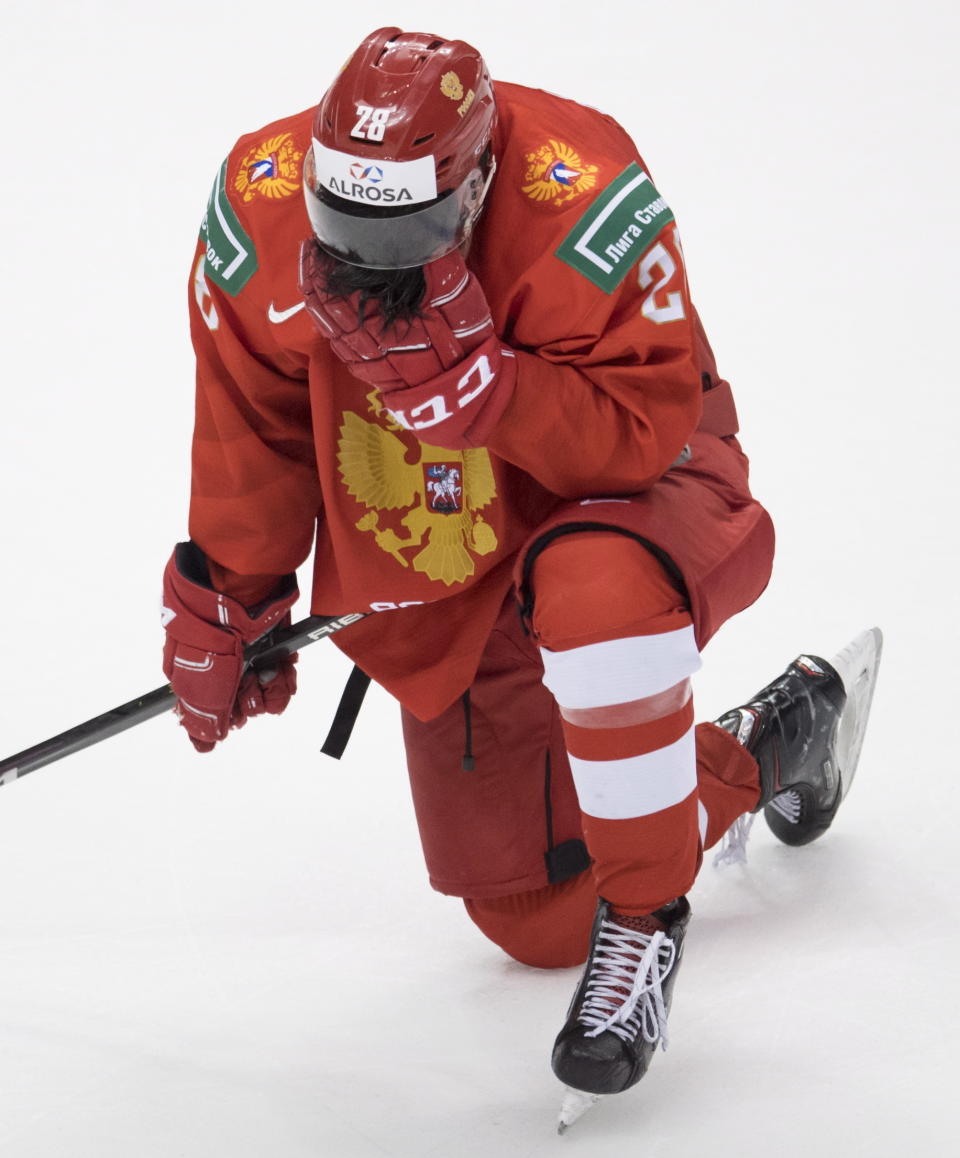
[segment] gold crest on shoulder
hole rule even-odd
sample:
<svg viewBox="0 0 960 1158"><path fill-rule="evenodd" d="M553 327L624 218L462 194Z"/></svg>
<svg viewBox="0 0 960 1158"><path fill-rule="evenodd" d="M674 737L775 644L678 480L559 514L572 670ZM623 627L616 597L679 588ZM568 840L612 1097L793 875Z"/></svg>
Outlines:
<svg viewBox="0 0 960 1158"><path fill-rule="evenodd" d="M299 162L304 154L295 147L290 133L284 133L262 143L248 153L242 161L233 186L247 204L259 195L272 199L284 198L300 188Z"/></svg>
<svg viewBox="0 0 960 1158"><path fill-rule="evenodd" d="M527 196L536 201L551 201L560 207L593 188L597 182L598 167L584 162L576 151L564 143L552 139L537 151L527 154L522 189Z"/></svg>

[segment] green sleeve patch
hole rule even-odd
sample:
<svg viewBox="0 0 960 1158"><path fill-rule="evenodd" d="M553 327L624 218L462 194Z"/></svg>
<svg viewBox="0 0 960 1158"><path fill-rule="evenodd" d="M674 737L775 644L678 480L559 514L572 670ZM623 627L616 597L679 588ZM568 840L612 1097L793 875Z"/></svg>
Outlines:
<svg viewBox="0 0 960 1158"><path fill-rule="evenodd" d="M612 293L666 224L674 220L673 213L653 185L647 173L633 161L592 203L556 251L556 256L582 274L606 293Z"/></svg>
<svg viewBox="0 0 960 1158"><path fill-rule="evenodd" d="M226 179L227 161L225 160L219 171L212 190L201 226L200 235L206 245L205 274L229 295L234 296L244 287L259 266L253 241L242 227L226 193Z"/></svg>

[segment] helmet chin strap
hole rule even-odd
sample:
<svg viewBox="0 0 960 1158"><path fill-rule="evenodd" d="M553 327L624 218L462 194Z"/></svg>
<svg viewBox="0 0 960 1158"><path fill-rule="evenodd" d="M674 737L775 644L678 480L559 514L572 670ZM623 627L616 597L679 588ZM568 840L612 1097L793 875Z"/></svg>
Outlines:
<svg viewBox="0 0 960 1158"><path fill-rule="evenodd" d="M479 197L479 204L468 225L463 242L458 247L465 260L472 244L474 226L482 213L490 186L497 168L496 158L491 156L490 166Z"/></svg>
<svg viewBox="0 0 960 1158"><path fill-rule="evenodd" d="M496 157L491 155L489 170L482 189L481 196L481 208L484 203L491 183L497 168Z"/></svg>

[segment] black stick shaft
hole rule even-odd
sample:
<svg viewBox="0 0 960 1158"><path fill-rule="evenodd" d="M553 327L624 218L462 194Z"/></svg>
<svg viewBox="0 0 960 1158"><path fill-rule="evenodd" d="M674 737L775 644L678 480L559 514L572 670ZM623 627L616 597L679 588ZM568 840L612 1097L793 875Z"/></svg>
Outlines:
<svg viewBox="0 0 960 1158"><path fill-rule="evenodd" d="M0 786L10 783L37 769L99 742L172 709L176 699L168 684L134 700L127 702L26 750L0 761ZM258 670L268 668L292 653L365 617L365 613L352 613L339 617L311 616L289 627L272 632L246 649L245 655L246 667Z"/></svg>

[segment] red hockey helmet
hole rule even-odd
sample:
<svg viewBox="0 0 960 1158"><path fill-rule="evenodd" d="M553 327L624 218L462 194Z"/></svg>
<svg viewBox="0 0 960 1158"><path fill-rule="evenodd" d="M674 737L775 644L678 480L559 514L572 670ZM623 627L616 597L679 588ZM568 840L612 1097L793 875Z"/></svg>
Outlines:
<svg viewBox="0 0 960 1158"><path fill-rule="evenodd" d="M314 118L313 141L304 166L304 187L308 212L320 247L341 261L360 266L392 269L419 266L449 253L466 240L479 213L495 167L491 141L496 116L492 83L480 53L465 43L388 27L372 33L358 48L320 102Z"/></svg>

